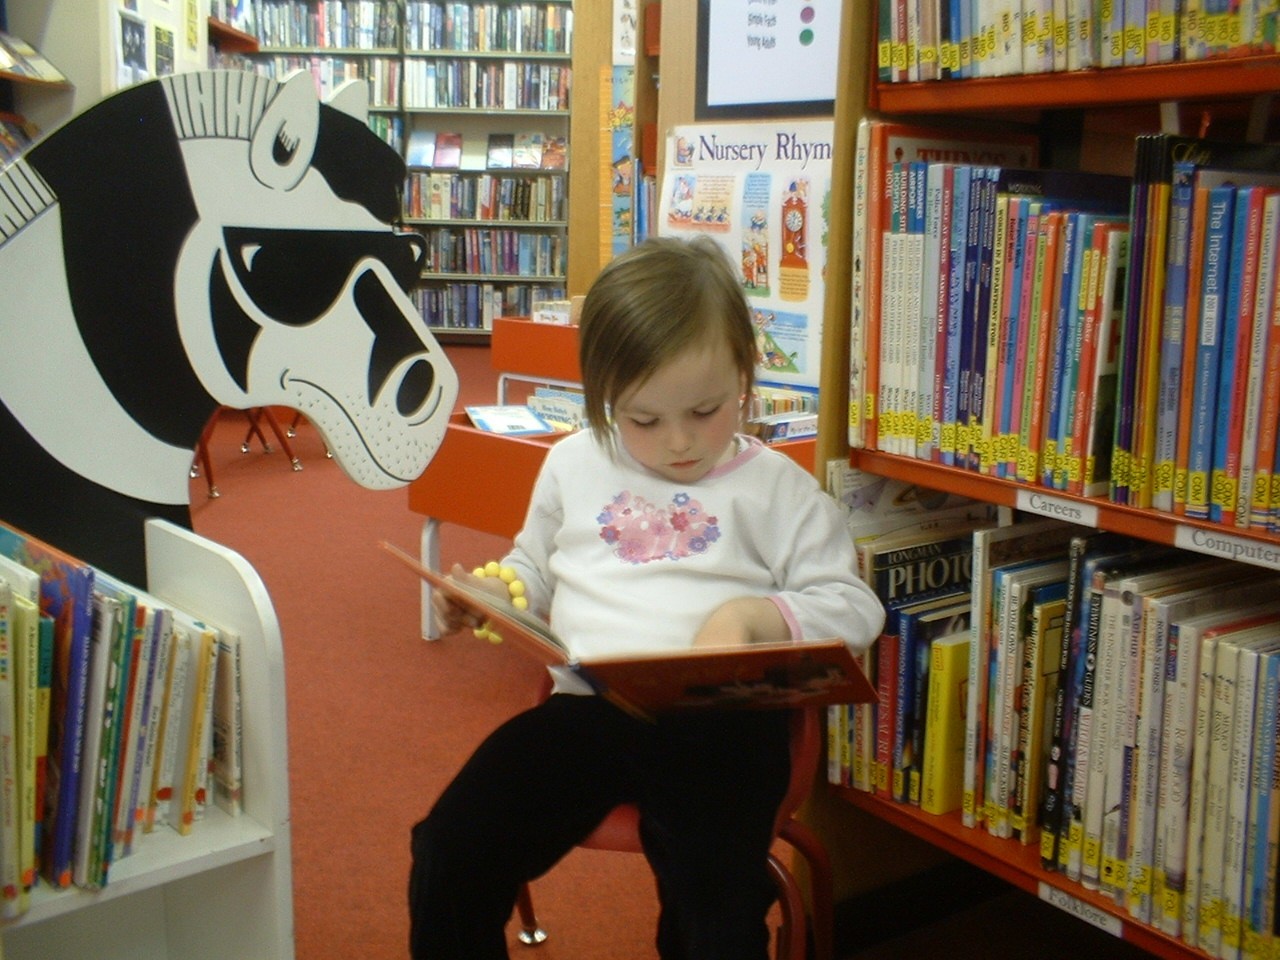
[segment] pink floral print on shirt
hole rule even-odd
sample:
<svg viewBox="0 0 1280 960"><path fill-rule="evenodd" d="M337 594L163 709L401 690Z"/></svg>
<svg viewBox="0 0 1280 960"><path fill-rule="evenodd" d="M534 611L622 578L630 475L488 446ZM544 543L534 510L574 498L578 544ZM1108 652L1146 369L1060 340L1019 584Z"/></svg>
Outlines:
<svg viewBox="0 0 1280 960"><path fill-rule="evenodd" d="M699 502L690 498L687 493L677 493L665 507L625 491L620 493L605 507L597 518L601 525L600 537L613 547L614 555L623 562L637 564L664 559L676 560L704 553L720 536L717 518L706 514Z"/></svg>

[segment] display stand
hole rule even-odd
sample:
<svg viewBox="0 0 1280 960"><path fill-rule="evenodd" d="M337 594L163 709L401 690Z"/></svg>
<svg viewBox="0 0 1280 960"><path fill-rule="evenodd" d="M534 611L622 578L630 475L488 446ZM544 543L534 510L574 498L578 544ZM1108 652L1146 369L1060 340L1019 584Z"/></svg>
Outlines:
<svg viewBox="0 0 1280 960"><path fill-rule="evenodd" d="M283 652L278 622L265 588L254 569L237 553L167 522L151 520L146 527L148 590L160 599L241 635L244 813L233 818L211 804L190 835L183 837L164 825L142 838L135 852L112 866L110 881L101 891L35 889L28 913L0 930L0 954L8 960L221 960L231 957L258 960L290 960L294 957L287 745Z"/></svg>

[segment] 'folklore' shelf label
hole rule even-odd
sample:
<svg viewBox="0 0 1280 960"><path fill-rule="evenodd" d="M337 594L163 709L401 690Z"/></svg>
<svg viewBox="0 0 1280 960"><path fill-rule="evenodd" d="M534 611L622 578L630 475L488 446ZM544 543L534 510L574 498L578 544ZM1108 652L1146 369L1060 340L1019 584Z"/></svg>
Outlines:
<svg viewBox="0 0 1280 960"><path fill-rule="evenodd" d="M1058 888L1042 881L1038 886L1039 899L1060 909L1118 938L1123 936L1123 923L1121 919Z"/></svg>

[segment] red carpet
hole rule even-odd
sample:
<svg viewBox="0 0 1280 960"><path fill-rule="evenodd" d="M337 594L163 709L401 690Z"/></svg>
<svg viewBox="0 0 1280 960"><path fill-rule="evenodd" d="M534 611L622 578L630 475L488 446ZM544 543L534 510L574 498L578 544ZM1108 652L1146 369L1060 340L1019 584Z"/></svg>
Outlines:
<svg viewBox="0 0 1280 960"><path fill-rule="evenodd" d="M288 698L296 951L299 960L384 960L407 957L406 885L409 831L483 736L534 697L540 670L515 652L459 634L432 643L419 640L418 583L376 547L385 538L416 553L422 519L408 510L404 491L370 492L356 485L326 456L315 430L304 423L292 443L304 469L294 473L281 451L264 455L256 441L247 455L239 450L246 431L243 413L221 416L209 448L220 498L208 500L203 477L191 482L196 531L236 549L255 566L270 592L283 630ZM552 937L536 951L515 942L512 956L543 960L651 960L656 906L652 879L642 857L577 850L533 888L541 919ZM493 402L495 377L485 348L450 347L467 402ZM502 555L507 545L501 539L446 525L442 531L442 562L472 564Z"/></svg>

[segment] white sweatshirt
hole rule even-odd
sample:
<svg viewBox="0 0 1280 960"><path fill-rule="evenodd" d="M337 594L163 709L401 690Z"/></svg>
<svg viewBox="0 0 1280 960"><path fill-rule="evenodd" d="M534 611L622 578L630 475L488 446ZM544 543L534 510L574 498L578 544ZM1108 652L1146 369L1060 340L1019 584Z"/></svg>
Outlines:
<svg viewBox="0 0 1280 960"><path fill-rule="evenodd" d="M868 647L883 625L883 609L871 590L856 577L853 541L835 503L821 491L815 479L787 457L752 438L740 437L738 454L693 484L672 482L641 466L618 444L615 458L585 429L554 444L536 481L524 526L506 560L526 586L531 610L546 618L577 660L688 648L705 619L725 601L746 596L767 597L779 607L795 641L840 637L856 652ZM557 689L567 688L558 675Z"/></svg>

